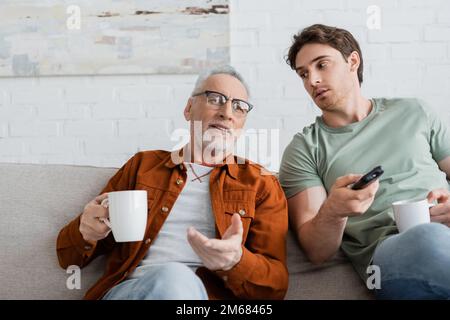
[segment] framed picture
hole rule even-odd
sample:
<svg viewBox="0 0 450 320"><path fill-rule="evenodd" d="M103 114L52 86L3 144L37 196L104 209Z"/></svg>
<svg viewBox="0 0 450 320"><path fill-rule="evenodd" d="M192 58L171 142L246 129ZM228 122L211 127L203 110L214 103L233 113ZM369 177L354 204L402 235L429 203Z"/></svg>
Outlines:
<svg viewBox="0 0 450 320"><path fill-rule="evenodd" d="M79 75L137 74L180 74L197 73L208 67L229 63L229 9L228 0L141 0L129 1L107 0L79 0L75 1L55 0L40 1L30 0L1 0L0 5L0 77L14 76Z"/></svg>

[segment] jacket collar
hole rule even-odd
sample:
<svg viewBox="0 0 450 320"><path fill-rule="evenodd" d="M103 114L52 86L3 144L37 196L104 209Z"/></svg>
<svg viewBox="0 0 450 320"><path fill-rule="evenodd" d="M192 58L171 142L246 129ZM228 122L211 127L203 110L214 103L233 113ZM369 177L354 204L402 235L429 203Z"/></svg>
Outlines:
<svg viewBox="0 0 450 320"><path fill-rule="evenodd" d="M214 168L221 168L225 166L229 175L236 180L238 173L238 164L242 163L242 164L246 162L245 159L240 158L231 154L226 159L223 164L219 164ZM176 166L182 165L184 163L183 154L183 149L179 149L171 152L169 152L168 156L165 160L165 166L172 169Z"/></svg>

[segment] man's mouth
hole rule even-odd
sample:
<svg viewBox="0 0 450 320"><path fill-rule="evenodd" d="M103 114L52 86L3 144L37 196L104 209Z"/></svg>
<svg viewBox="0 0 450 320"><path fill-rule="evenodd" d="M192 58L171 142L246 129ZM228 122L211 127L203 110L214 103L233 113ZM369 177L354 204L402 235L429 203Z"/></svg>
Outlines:
<svg viewBox="0 0 450 320"><path fill-rule="evenodd" d="M211 124L207 127L210 128L211 128L219 130L223 133L226 134L231 134L231 129L228 127L224 125L220 124Z"/></svg>
<svg viewBox="0 0 450 320"><path fill-rule="evenodd" d="M315 96L313 97L317 98L321 98L325 93L329 91L329 89L321 88L323 89L319 89L315 92Z"/></svg>

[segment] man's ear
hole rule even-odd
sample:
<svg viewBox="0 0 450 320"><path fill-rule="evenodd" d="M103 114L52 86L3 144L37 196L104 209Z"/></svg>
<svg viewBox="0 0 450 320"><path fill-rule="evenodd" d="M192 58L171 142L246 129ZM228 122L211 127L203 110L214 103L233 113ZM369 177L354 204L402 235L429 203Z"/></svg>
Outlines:
<svg viewBox="0 0 450 320"><path fill-rule="evenodd" d="M350 70L353 71L357 71L359 67L360 63L360 57L357 51L353 51L349 56L348 58L348 62L350 65Z"/></svg>
<svg viewBox="0 0 450 320"><path fill-rule="evenodd" d="M187 102L184 111L184 116L186 121L190 121L191 119L191 115L192 101L192 97L190 97Z"/></svg>

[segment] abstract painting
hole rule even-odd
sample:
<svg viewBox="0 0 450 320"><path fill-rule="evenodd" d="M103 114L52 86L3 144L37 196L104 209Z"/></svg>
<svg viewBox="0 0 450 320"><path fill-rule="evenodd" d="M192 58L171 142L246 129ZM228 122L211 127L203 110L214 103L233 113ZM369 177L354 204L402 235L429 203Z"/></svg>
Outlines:
<svg viewBox="0 0 450 320"><path fill-rule="evenodd" d="M132 1L120 0L47 0L43 1L27 0L1 0L0 5L0 77L62 75L152 74L180 74L197 73L209 67L229 63L229 9L228 0L136 0Z"/></svg>

